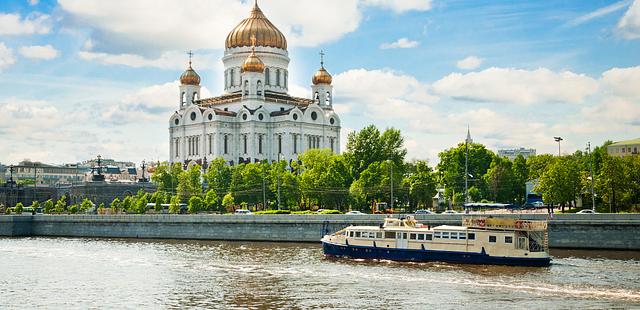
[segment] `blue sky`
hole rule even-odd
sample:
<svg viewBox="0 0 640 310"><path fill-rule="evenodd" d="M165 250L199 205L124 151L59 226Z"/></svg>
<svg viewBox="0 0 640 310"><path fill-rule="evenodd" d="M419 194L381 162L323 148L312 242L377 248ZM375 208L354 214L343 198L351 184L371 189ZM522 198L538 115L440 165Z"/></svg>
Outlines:
<svg viewBox="0 0 640 310"><path fill-rule="evenodd" d="M563 136L563 153L583 149L588 141L597 145L607 140L622 140L640 137L640 1L505 1L341 0L319 1L263 0L258 2L266 15L286 35L289 43L291 94L308 97L310 77L318 67L320 49L326 50L326 67L334 77L335 107L342 117L343 135L371 124L402 129L410 157L437 162L437 153L465 139L467 124L475 140L494 150L505 147L533 147L540 153L558 152L552 136ZM122 160L166 160L168 152L168 118L178 105L177 79L186 66L186 50L195 50L194 65L208 94L217 96L222 90L221 58L226 34L247 15L252 4L246 1L218 0L153 1L149 0L106 1L92 0L17 0L0 2L0 163L15 163L26 158L52 163L71 163L99 155Z"/></svg>

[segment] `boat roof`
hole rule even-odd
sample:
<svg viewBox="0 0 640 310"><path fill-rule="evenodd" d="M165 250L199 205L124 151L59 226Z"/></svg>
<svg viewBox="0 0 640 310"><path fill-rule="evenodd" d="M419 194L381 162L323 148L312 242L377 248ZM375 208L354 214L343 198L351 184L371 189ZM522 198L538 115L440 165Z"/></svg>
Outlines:
<svg viewBox="0 0 640 310"><path fill-rule="evenodd" d="M444 225L440 225L442 226L438 226L434 227L434 230L456 230L465 231L469 228L462 226L456 226Z"/></svg>

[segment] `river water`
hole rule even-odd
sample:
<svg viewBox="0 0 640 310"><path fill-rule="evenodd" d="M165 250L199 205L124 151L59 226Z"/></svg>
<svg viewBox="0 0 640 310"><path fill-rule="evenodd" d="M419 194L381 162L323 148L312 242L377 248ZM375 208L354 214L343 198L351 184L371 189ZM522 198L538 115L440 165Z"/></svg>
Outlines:
<svg viewBox="0 0 640 310"><path fill-rule="evenodd" d="M69 309L106 308L118 309L199 308L232 309L309 309L317 308L348 309L454 309L464 308L485 309L578 309L640 308L640 251L585 251L553 250L553 266L546 268L456 265L441 263L405 263L324 258L320 244L145 240L39 238L0 238L0 308L18 309L45 308Z"/></svg>

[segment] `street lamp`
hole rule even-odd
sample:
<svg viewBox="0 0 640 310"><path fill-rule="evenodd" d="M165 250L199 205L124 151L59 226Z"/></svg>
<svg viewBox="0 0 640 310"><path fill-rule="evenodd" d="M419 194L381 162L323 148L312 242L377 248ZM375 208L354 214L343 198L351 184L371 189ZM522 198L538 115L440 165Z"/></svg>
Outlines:
<svg viewBox="0 0 640 310"><path fill-rule="evenodd" d="M560 147L560 142L563 141L563 138L558 136L556 137L554 137L555 142L559 143L558 144L558 155L560 158L561 154Z"/></svg>
<svg viewBox="0 0 640 310"><path fill-rule="evenodd" d="M281 208L281 197L280 172L280 158L282 154L280 153L278 153L277 167L278 171L277 176L277 196L278 210L282 209Z"/></svg>
<svg viewBox="0 0 640 310"><path fill-rule="evenodd" d="M593 158L591 152L590 146L590 142L588 142L587 149L590 161L590 170L591 188L592 208L592 209L595 213L595 204L594 185L593 165Z"/></svg>

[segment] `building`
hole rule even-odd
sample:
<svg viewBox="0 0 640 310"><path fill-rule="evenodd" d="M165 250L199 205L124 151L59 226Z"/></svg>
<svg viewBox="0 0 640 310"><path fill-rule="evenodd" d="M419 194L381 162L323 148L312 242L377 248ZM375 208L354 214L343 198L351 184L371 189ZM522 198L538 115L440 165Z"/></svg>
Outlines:
<svg viewBox="0 0 640 310"><path fill-rule="evenodd" d="M520 148L508 149L502 149L498 150L498 155L501 157L506 157L510 160L512 161L519 155L521 155L526 159L531 156L535 156L536 154L536 150L534 149L528 149L521 147Z"/></svg>
<svg viewBox="0 0 640 310"><path fill-rule="evenodd" d="M208 160L221 157L230 164L257 162L263 160L272 161L283 159L288 161L297 160L298 155L309 149L320 148L330 149L336 153L340 153L340 119L333 109L332 77L324 67L323 54L321 53L320 67L311 79L312 83L309 98L292 97L288 93L289 71L289 58L286 38L265 16L256 3L249 16L238 24L227 36L222 61L224 65L224 94L210 98L200 98L200 77L193 68L190 59L188 69L181 75L177 108L169 120L170 162L179 162L184 165L203 164Z"/></svg>
<svg viewBox="0 0 640 310"><path fill-rule="evenodd" d="M21 162L17 165L13 165L13 180L19 183L21 181L33 184L35 179L37 185L51 185L70 184L84 181L85 174L89 168L85 166L71 165L61 165L63 166L45 164L38 162L33 162L26 160ZM11 176L11 168L5 169L4 177L8 180Z"/></svg>
<svg viewBox="0 0 640 310"><path fill-rule="evenodd" d="M640 151L640 138L635 139L617 142L612 144L607 147L607 153L612 156L622 157L632 155L638 155Z"/></svg>

